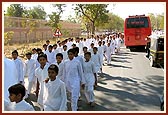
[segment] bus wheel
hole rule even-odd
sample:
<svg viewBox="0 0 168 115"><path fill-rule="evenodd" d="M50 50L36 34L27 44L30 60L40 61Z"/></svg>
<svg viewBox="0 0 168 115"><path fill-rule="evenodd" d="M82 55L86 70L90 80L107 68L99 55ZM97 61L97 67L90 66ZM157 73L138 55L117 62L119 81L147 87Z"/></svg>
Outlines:
<svg viewBox="0 0 168 115"><path fill-rule="evenodd" d="M155 61L154 61L152 56L150 56L150 65L151 67L155 67L156 66Z"/></svg>

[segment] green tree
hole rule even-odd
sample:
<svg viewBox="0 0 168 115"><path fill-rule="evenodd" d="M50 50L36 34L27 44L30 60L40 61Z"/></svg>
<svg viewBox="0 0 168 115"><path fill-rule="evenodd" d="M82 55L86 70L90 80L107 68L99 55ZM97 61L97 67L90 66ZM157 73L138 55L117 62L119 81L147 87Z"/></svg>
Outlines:
<svg viewBox="0 0 168 115"><path fill-rule="evenodd" d="M27 12L25 14L27 18L30 17L28 18L39 19L46 19L46 12L44 11L44 7L43 7L40 5L36 6L35 6L31 9L27 10Z"/></svg>
<svg viewBox="0 0 168 115"><path fill-rule="evenodd" d="M52 31L55 31L57 27L58 29L59 25L60 24L58 24L60 20L61 16L61 12L62 14L64 10L62 9L67 6L64 4L53 4L53 7L57 8L56 9L54 13L53 11L51 15L47 15L49 16L49 20L47 24L48 26L52 27Z"/></svg>
<svg viewBox="0 0 168 115"><path fill-rule="evenodd" d="M103 17L107 16L106 15L107 12L108 14L108 10L106 9L108 5L109 4L76 4L76 6L75 10L78 16L80 17L84 16L85 17L89 20L89 24L91 25L91 33L93 34L95 33L96 21L97 23L97 24L102 21Z"/></svg>
<svg viewBox="0 0 168 115"><path fill-rule="evenodd" d="M147 14L149 15L151 21L151 25L153 30L156 29L164 29L164 13L160 14L156 14L156 15L152 13Z"/></svg>
<svg viewBox="0 0 168 115"><path fill-rule="evenodd" d="M25 11L23 6L20 4L11 4L7 9L7 11L5 15L7 16L18 17L22 17L22 16L24 12Z"/></svg>
<svg viewBox="0 0 168 115"><path fill-rule="evenodd" d="M5 32L4 35L4 43L5 45L10 44L8 43L12 40L14 32L12 31L7 31L9 32Z"/></svg>
<svg viewBox="0 0 168 115"><path fill-rule="evenodd" d="M103 24L105 25L101 26L101 29L104 29L110 31L110 32L115 31L123 31L124 24L124 20L120 17L117 15L110 13L107 14L108 16L109 17L107 22Z"/></svg>

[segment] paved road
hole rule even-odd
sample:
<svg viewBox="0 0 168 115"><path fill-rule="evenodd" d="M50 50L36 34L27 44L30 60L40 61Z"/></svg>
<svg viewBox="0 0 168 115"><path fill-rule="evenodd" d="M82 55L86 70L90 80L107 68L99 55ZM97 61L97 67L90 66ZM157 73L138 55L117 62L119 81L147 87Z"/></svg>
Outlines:
<svg viewBox="0 0 168 115"><path fill-rule="evenodd" d="M112 56L112 61L111 65L106 65L106 62L103 68L103 72L99 77L99 81L98 86L95 90L95 99L96 103L95 107L91 107L86 104L86 101L84 96L82 95L81 101L79 101L79 111L160 111L160 108L159 97L162 93L164 88L164 72L162 68L158 68L150 67L149 62L149 60L145 57L146 53L144 52L130 52L128 48L122 47L120 53ZM34 100L30 102L35 105L36 110L39 110L38 106L35 101L36 101L35 95L31 95L28 101L32 100Z"/></svg>

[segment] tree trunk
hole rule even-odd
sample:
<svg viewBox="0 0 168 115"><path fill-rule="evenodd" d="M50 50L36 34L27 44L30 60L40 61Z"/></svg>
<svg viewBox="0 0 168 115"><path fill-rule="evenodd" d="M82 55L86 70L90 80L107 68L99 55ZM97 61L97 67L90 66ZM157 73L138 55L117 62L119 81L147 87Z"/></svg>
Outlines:
<svg viewBox="0 0 168 115"><path fill-rule="evenodd" d="M91 27L92 25L92 28L91 33L94 34L95 34L95 26L93 21Z"/></svg>

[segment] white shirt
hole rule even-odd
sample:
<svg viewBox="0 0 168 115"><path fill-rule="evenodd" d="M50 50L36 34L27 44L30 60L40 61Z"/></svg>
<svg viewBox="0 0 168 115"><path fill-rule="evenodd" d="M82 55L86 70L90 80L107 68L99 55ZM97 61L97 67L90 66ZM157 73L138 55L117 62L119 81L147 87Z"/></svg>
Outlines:
<svg viewBox="0 0 168 115"><path fill-rule="evenodd" d="M70 60L69 59L65 61L64 64L63 77L64 75L65 79L66 86L69 92L70 90L70 93L72 89L77 86L78 88L78 86L80 82L80 81L84 84L85 84L85 80L83 76L83 72L82 67L79 61L78 61L74 59Z"/></svg>
<svg viewBox="0 0 168 115"><path fill-rule="evenodd" d="M28 76L29 83L30 82L35 80L35 73L36 65L36 61L33 59L28 60L28 58L25 62L25 70L24 68L25 72L25 76Z"/></svg>
<svg viewBox="0 0 168 115"><path fill-rule="evenodd" d="M8 107L8 111L34 111L34 110L33 106L28 103L24 100L21 101L17 103L13 102L10 102Z"/></svg>
<svg viewBox="0 0 168 115"><path fill-rule="evenodd" d="M45 83L44 92L44 111L66 111L67 109L67 99L66 90L64 82L62 82L57 76L56 79L54 81L50 81L49 79L48 83Z"/></svg>
<svg viewBox="0 0 168 115"><path fill-rule="evenodd" d="M63 51L63 47L62 46L58 46L57 49L59 53L62 53Z"/></svg>
<svg viewBox="0 0 168 115"><path fill-rule="evenodd" d="M62 52L63 56L63 60L64 62L67 58L68 60L68 57L67 50Z"/></svg>
<svg viewBox="0 0 168 115"><path fill-rule="evenodd" d="M23 83L24 79L24 72L23 74L24 69L23 71L24 67L23 63L21 59L18 58L12 61L16 62L15 63L17 71L18 77L18 84L21 80Z"/></svg>
<svg viewBox="0 0 168 115"><path fill-rule="evenodd" d="M92 60L95 66L96 71L98 72L100 70L101 64L101 58L99 54L98 53L96 54L92 54L91 58L91 62Z"/></svg>
<svg viewBox="0 0 168 115"><path fill-rule="evenodd" d="M36 53L31 55L31 59L37 60L38 56L38 54Z"/></svg>
<svg viewBox="0 0 168 115"><path fill-rule="evenodd" d="M40 67L38 67L35 71L35 76L37 77L40 84L40 88L37 102L42 105L43 105L43 99L44 85L44 81L48 76L48 70L49 64L46 64L43 69Z"/></svg>
<svg viewBox="0 0 168 115"><path fill-rule="evenodd" d="M83 64L83 68L84 76L86 80L86 84L84 85L89 86L93 86L95 82L95 78L94 73L96 73L95 67L93 62L91 60L88 62L84 61Z"/></svg>
<svg viewBox="0 0 168 115"><path fill-rule="evenodd" d="M56 53L47 51L46 53L48 62L50 64L55 62L56 56L55 58L55 54Z"/></svg>
<svg viewBox="0 0 168 115"><path fill-rule="evenodd" d="M4 60L4 88L3 86L4 91L4 95L3 99L7 101L8 102L10 102L9 97L8 88L13 85L17 83L18 83L18 76L15 63L14 62L14 61L5 57Z"/></svg>

